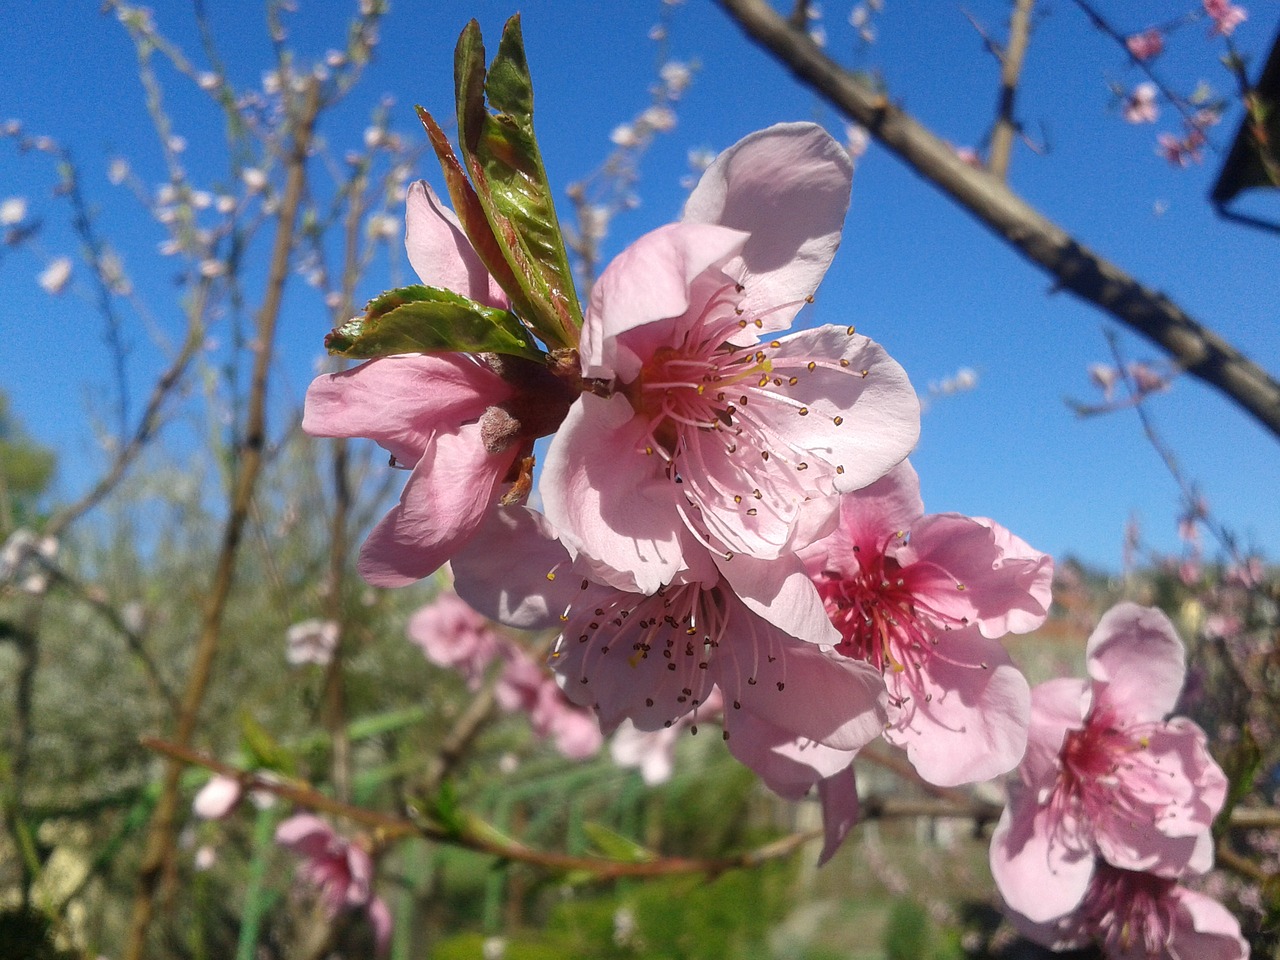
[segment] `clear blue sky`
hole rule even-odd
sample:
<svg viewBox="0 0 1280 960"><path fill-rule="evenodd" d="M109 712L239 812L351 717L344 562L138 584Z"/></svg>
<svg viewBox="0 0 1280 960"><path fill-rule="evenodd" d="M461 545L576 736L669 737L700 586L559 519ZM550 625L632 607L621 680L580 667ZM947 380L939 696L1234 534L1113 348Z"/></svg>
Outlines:
<svg viewBox="0 0 1280 960"><path fill-rule="evenodd" d="M1124 523L1136 511L1151 542L1173 549L1177 490L1129 412L1081 421L1063 404L1063 396L1094 399L1085 366L1108 358L1101 314L1049 289L1046 279L892 157L874 145L858 167L844 243L807 322L852 323L887 346L921 389L967 366L981 374L977 390L933 403L916 457L927 508L991 516L1041 549L1118 569ZM1203 165L1177 172L1154 154L1154 133L1177 125L1129 127L1111 109L1108 80L1130 85L1141 79L1113 44L1090 27L1070 1L1045 6L1032 39L1019 112L1046 154L1016 153L1011 178L1017 190L1082 240L1171 297L1274 373L1280 373L1280 239L1215 220L1204 198L1224 155L1210 151ZM134 275L167 325L176 322L167 263L154 252L164 233L106 181L107 158L121 153L156 183L163 169L146 115L131 42L93 0L54 4L22 0L9 8L0 42L0 113L69 144L85 171L87 191ZM538 129L551 180L561 186L590 172L609 151L609 131L645 106L655 74L654 45L646 36L659 15L659 1L530 0L520 7L536 90ZM640 208L614 222L607 251L678 215L690 147L724 148L749 131L783 120L817 119L843 138L843 123L748 42L709 0L690 0L674 12L670 55L701 64L673 134L659 142L644 161ZM41 264L26 250L9 250L0 261L6 389L29 432L60 451L62 492L81 490L101 462L88 416L111 384L97 316L74 297L49 298L34 283ZM876 44L860 53L846 18L852 3L824 3L830 48L852 64L881 70L892 96L942 136L965 146L982 140L995 101L996 69L961 7L1000 34L1009 4L1000 0L953 3L886 0ZM1274 559L1280 540L1280 445L1214 392L1184 377L1170 393L1150 401L1151 414L1221 520ZM478 17L493 48L512 3L393 3L373 65L357 93L322 129L337 153L358 143L370 110L384 92L395 97L394 130L420 139L412 104L449 114L452 45L466 18ZM283 406L299 401L330 324L316 298L299 284L286 301L281 334ZM23 195L48 222L41 244L49 253L74 252L62 207L49 197L49 163L0 142L0 197ZM255 83L270 61L258 2L220 0L207 4L236 83ZM173 77L169 102L196 178L226 178L219 123L200 94ZM1160 68L1181 87L1201 76L1221 91L1230 84L1200 23L1178 32ZM303 2L289 19L292 44L313 60L343 43L338 5ZM1125 31L1172 19L1195 3L1102 3ZM1280 3L1249 3L1250 20L1236 33L1242 50L1263 56L1275 33ZM160 4L157 23L199 58L187 4ZM159 362L140 329L131 336L135 408ZM1157 360L1156 349L1126 335L1123 348L1131 359ZM1217 137L1224 150L1240 116L1231 110ZM419 174L440 184L433 160Z"/></svg>

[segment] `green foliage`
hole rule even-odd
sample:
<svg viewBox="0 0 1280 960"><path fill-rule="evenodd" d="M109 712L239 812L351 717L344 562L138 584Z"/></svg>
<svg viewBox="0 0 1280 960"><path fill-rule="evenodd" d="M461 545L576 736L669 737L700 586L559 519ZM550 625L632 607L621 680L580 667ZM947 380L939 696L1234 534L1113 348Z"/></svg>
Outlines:
<svg viewBox="0 0 1280 960"><path fill-rule="evenodd" d="M0 912L0 957L27 960L76 960L76 954L56 949L53 940L53 933L46 918L39 914L18 909Z"/></svg>
<svg viewBox="0 0 1280 960"><path fill-rule="evenodd" d="M0 534L7 533L6 527L10 529L32 524L38 518L38 504L41 496L46 492L55 472L56 456L53 451L36 443L12 417L7 396L0 391Z"/></svg>
<svg viewBox="0 0 1280 960"><path fill-rule="evenodd" d="M538 360L543 356L517 318L508 311L486 306L447 290L419 285L412 285L385 292L369 302L364 316L352 319L333 330L324 341L329 353L352 359L364 359L408 353L461 352L469 353L496 352Z"/></svg>
<svg viewBox="0 0 1280 960"><path fill-rule="evenodd" d="M485 75L485 52L478 24L472 20L461 34L455 52L455 89L461 153L477 199L504 260L512 272L517 288L507 292L524 317L547 343L557 347L574 346L583 320L553 199L534 133L532 83L525 55L518 14L507 21L497 54ZM485 96L494 112L485 109Z"/></svg>

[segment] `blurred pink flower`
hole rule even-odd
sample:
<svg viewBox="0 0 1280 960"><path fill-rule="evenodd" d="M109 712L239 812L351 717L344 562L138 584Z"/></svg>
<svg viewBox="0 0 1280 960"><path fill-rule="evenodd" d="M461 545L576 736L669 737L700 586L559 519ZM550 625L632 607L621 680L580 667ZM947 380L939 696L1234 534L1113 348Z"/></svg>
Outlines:
<svg viewBox="0 0 1280 960"><path fill-rule="evenodd" d="M472 690L479 690L485 670L498 654L501 643L489 622L453 593L442 592L430 603L414 613L407 624L406 631L408 638L422 649L424 656L431 662L442 667L455 670L463 676Z"/></svg>
<svg viewBox="0 0 1280 960"><path fill-rule="evenodd" d="M1136 86L1127 97L1123 110L1124 119L1130 124L1150 123L1155 122L1159 114L1157 103L1158 90L1154 83L1144 82Z"/></svg>
<svg viewBox="0 0 1280 960"><path fill-rule="evenodd" d="M1129 52L1136 60L1147 61L1159 55L1164 49L1164 34L1157 28L1152 28L1145 31L1131 35L1125 39L1125 45Z"/></svg>
<svg viewBox="0 0 1280 960"><path fill-rule="evenodd" d="M222 775L213 775L197 793L193 801L193 813L203 819L215 820L227 817L238 805L242 797L242 787L237 779Z"/></svg>
<svg viewBox="0 0 1280 960"><path fill-rule="evenodd" d="M1179 138L1172 133L1163 132L1157 136L1157 153L1172 165L1183 169L1193 163L1199 163L1202 159L1202 149L1206 141L1204 135L1197 129L1190 129L1184 138Z"/></svg>
<svg viewBox="0 0 1280 960"><path fill-rule="evenodd" d="M1204 872L1214 861L1211 825L1225 798L1227 780L1208 752L1204 732L1187 718L1164 719L1177 702L1185 677L1185 650L1169 619L1158 610L1123 602L1106 613L1087 643L1089 682L1065 678L1042 683L1033 690L1032 723L1027 752L990 845L991 869L1006 905L1033 923L1046 923L1078 909L1100 864L1167 877Z"/></svg>
<svg viewBox="0 0 1280 960"><path fill-rule="evenodd" d="M1247 19L1247 11L1243 8L1235 5L1226 0L1203 0L1204 11L1214 21L1209 34L1227 37L1231 35L1237 27Z"/></svg>
<svg viewBox="0 0 1280 960"><path fill-rule="evenodd" d="M683 529L724 552L773 559L795 547L801 504L869 484L907 455L919 434L918 400L901 367L878 346L844 326L826 326L775 339L810 299L835 253L849 199L852 165L846 152L814 123L781 124L750 135L713 161L688 200L682 219L643 236L612 261L593 289L579 346L582 376L607 382L607 391L585 393L575 402L547 454L540 486L548 519L572 550L585 553L622 574L622 580L646 595L671 580L683 564Z"/></svg>
<svg viewBox="0 0 1280 960"><path fill-rule="evenodd" d="M504 665L495 690L496 699L501 707L508 712L522 711L528 714L531 727L537 736L552 739L556 749L568 759L581 760L595 755L603 744L603 736L596 718L589 712L570 702L547 671L518 647L508 643L502 650Z"/></svg>
<svg viewBox="0 0 1280 960"><path fill-rule="evenodd" d="M931 783L948 786L986 779L1009 771L1023 758L1030 712L1030 688L997 639L1011 632L1026 633L1044 623L1051 600L1052 560L990 520L953 514L925 515L915 471L906 461L876 483L841 498L838 530L800 553L842 639L836 651L871 665L883 674L890 696L886 740L905 749L918 772Z"/></svg>
<svg viewBox="0 0 1280 960"><path fill-rule="evenodd" d="M316 888L326 910L332 917L347 909L363 908L373 929L378 952L384 954L389 946L392 924L391 916L385 904L373 891L373 861L362 846L339 835L323 820L313 814L295 814L282 822L276 828L275 841L301 858L297 871L298 878Z"/></svg>
<svg viewBox="0 0 1280 960"><path fill-rule="evenodd" d="M1173 879L1142 872L1126 871L1101 863L1097 869L1081 902L1070 914L1047 923L1032 923L1016 912L1011 915L1015 925L1027 938L1057 951L1074 949L1096 943L1112 960L1247 960L1251 953L1235 917L1218 902L1205 895L1181 886Z"/></svg>
<svg viewBox="0 0 1280 960"><path fill-rule="evenodd" d="M286 661L294 666L310 663L322 666L329 664L338 645L340 634L339 624L332 620L310 619L290 626L286 633Z"/></svg>

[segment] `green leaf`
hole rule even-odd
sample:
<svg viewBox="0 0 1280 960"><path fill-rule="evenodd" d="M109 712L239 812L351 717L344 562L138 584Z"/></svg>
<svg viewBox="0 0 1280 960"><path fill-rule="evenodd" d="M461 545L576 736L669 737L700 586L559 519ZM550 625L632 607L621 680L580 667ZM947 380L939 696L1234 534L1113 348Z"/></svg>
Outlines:
<svg viewBox="0 0 1280 960"><path fill-rule="evenodd" d="M515 300L525 301L525 316L537 334L553 347L576 347L582 316L560 227L533 128L533 92L517 14L507 21L497 54L485 75L485 53L478 25L473 20L463 31L455 52L455 88L461 152L478 200L521 292L508 291ZM495 114L485 109L485 95Z"/></svg>
<svg viewBox="0 0 1280 960"><path fill-rule="evenodd" d="M242 748L251 759L251 767L275 771L289 775L293 774L295 767L294 759L291 753L279 744L270 732L252 716L246 712L241 712L239 719L242 744Z"/></svg>
<svg viewBox="0 0 1280 960"><path fill-rule="evenodd" d="M364 359L406 353L462 352L494 352L541 360L543 355L516 316L509 311L486 306L444 289L415 285L388 291L370 301L363 317L355 318L333 330L324 340L329 353L353 359Z"/></svg>
<svg viewBox="0 0 1280 960"><path fill-rule="evenodd" d="M634 863L650 861L655 858L653 853L640 844L599 823L593 822L585 822L582 827L594 847L605 857L615 860Z"/></svg>

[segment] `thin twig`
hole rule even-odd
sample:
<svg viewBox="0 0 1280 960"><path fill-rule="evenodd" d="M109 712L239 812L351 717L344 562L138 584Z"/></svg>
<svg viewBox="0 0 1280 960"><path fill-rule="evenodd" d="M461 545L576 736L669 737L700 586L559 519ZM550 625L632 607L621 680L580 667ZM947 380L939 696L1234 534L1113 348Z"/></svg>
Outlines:
<svg viewBox="0 0 1280 960"><path fill-rule="evenodd" d="M993 176L1006 181L1014 140L1020 129L1015 112L1015 100L1022 66L1029 40L1034 0L1015 0L1010 22L1009 39L999 59L1002 65L1000 90L997 103L996 120L992 135L988 167Z"/></svg>
<svg viewBox="0 0 1280 960"><path fill-rule="evenodd" d="M972 168L957 156L953 148L876 90L832 60L804 34L794 30L763 0L716 0L737 24L796 76L869 132L914 170L992 230L1002 240L1049 275L1056 289L1065 289L1107 313L1160 347L1183 369L1214 387L1280 439L1280 383L1211 329L1204 327L1166 296L1147 287L1114 264L1094 253L989 173Z"/></svg>
<svg viewBox="0 0 1280 960"><path fill-rule="evenodd" d="M822 834L818 830L793 833L750 850L720 858L655 857L649 860L625 861L540 850L503 836L482 823L468 821L447 827L425 818L410 820L346 804L301 783L262 778L209 758L191 749L153 738L142 738L143 746L186 764L196 765L238 780L244 788L268 792L306 808L335 816L371 829L380 844L410 837L420 837L557 872L586 872L603 879L699 874L716 876L730 870L751 868L788 856Z"/></svg>
<svg viewBox="0 0 1280 960"><path fill-rule="evenodd" d="M257 319L258 352L255 358L249 408L232 498L220 549L203 614L201 630L174 735L175 741L183 746L191 742L209 681L230 593L240 544L262 463L266 437L266 393L277 320L288 274L306 175L306 161L319 108L319 82L313 79L307 85L304 102L295 119L284 194L279 212L264 301ZM181 764L172 761L166 767L160 799L153 815L141 866L125 956L126 960L142 960L153 912L156 888L170 856L176 831Z"/></svg>

